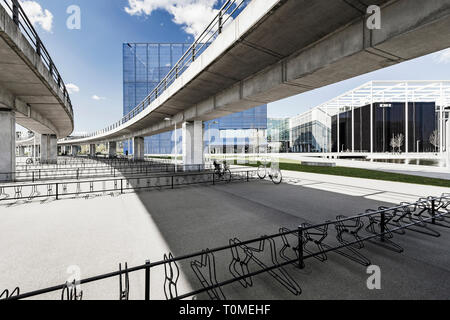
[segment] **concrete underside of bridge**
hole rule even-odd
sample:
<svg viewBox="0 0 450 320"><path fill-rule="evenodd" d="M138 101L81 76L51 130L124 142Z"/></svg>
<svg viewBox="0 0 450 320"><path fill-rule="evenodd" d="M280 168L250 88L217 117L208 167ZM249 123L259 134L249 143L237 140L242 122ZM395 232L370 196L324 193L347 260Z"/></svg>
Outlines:
<svg viewBox="0 0 450 320"><path fill-rule="evenodd" d="M16 114L16 122L28 129L41 134L55 134L60 138L68 136L73 130L73 116L70 111L69 103L55 80L45 66L40 57L4 9L0 5L0 103L2 107L14 110Z"/></svg>
<svg viewBox="0 0 450 320"><path fill-rule="evenodd" d="M55 80L42 61L41 58L3 7L0 5L0 106L2 122L7 122L10 117L14 119L13 128L17 123L28 129L40 134L54 135L60 138L68 136L73 130L73 116L69 102ZM10 152L2 148L0 159L0 172L13 172L15 168L15 161L8 161L14 158L10 153L15 151L15 146ZM2 144L15 144L15 129L11 130L5 128L1 135ZM56 152L56 142L54 148L51 153ZM9 116L8 112L14 114Z"/></svg>
<svg viewBox="0 0 450 320"><path fill-rule="evenodd" d="M370 3L381 6L381 30L371 30L366 27L366 8L360 1L296 0L269 0L265 1L254 1L238 16L208 48L177 80L142 112L131 120L115 129L89 138L76 140L76 143L124 140L137 136L148 136L172 130L175 124L193 121L205 121L289 97L444 49L450 46L450 3L446 0L417 1L413 0L377 0ZM172 117L172 121L163 121L168 117Z"/></svg>

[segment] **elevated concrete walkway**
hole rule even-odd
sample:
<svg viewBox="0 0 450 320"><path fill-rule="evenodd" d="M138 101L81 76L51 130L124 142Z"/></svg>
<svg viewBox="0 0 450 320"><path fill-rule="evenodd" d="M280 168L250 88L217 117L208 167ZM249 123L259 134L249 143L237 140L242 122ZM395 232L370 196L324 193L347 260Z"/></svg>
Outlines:
<svg viewBox="0 0 450 320"><path fill-rule="evenodd" d="M47 60L45 48L41 44L40 53L32 45L4 8L0 5L0 108L13 110L16 114L16 122L25 128L41 134L53 134L62 139L72 133L74 127L73 112L69 96L61 79L58 80L56 68L52 62L53 66L49 69L48 62L44 63L43 59Z"/></svg>
<svg viewBox="0 0 450 320"><path fill-rule="evenodd" d="M208 120L302 93L450 47L450 6L447 0L425 1L404 0L388 1L378 0L371 3L381 6L382 26L381 30L371 30L366 27L367 9L360 1L338 1L318 0L313 2L293 0L251 1L240 15L225 27L222 32L199 57L192 62L184 73L150 99L150 103L145 103L123 120L84 139L60 142L64 144L84 144L128 139L138 136L148 136L171 130L177 125L187 122Z"/></svg>
<svg viewBox="0 0 450 320"><path fill-rule="evenodd" d="M0 155L0 173L9 173L15 171L15 127L16 123L28 129L43 135L55 143L49 143L55 150L49 150L49 154L56 154L56 148L56 138L63 138L69 135L74 129L73 112L68 92L62 79L51 57L39 37L36 31L17 0L12 0L11 7L0 5L0 132L1 136L0 147L2 151ZM7 176L6 180L13 179L13 176ZM54 161L51 159L44 159L44 161Z"/></svg>

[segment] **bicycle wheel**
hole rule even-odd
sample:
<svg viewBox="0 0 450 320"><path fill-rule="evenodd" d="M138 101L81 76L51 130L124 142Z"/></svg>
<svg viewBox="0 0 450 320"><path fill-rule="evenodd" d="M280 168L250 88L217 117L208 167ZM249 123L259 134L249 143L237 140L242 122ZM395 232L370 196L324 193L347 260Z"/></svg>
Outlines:
<svg viewBox="0 0 450 320"><path fill-rule="evenodd" d="M29 164L33 164L33 159L29 158L26 160L26 164L31 165Z"/></svg>
<svg viewBox="0 0 450 320"><path fill-rule="evenodd" d="M227 170L225 170L223 174L223 178L227 183L231 182L232 177L231 172L228 168Z"/></svg>
<svg viewBox="0 0 450 320"><path fill-rule="evenodd" d="M282 180L282 174L280 170L273 170L271 174L271 178L274 184L281 184Z"/></svg>
<svg viewBox="0 0 450 320"><path fill-rule="evenodd" d="M267 173L266 171L266 167L262 165L258 167L258 176L261 180L266 178Z"/></svg>

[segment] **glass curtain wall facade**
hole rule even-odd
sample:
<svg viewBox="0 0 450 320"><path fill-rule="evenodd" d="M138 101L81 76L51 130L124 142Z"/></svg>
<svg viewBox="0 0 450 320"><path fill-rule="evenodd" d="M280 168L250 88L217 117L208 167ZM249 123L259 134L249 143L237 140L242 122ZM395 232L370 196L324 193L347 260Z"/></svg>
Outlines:
<svg viewBox="0 0 450 320"><path fill-rule="evenodd" d="M244 111L236 113L210 121L205 122L205 126L204 143L206 151L214 154L227 153L254 153L263 152L267 146L266 136L267 128L267 104Z"/></svg>
<svg viewBox="0 0 450 320"><path fill-rule="evenodd" d="M331 128L331 118L323 111L319 109L315 109L296 117L290 118L290 137L291 151L297 153L324 152L329 152L330 146Z"/></svg>
<svg viewBox="0 0 450 320"><path fill-rule="evenodd" d="M408 141L408 152L433 152L435 147L430 142L430 138L433 132L437 129L436 110L436 104L431 102L412 102L408 104L408 134L406 131L406 120L407 122L405 103L373 103L373 123L370 127L371 117L371 105L367 105L359 108L355 108L352 113L351 107L342 108L340 113L332 117L332 152L347 152L351 151L360 152L371 152L371 132L373 135L373 152L383 153L397 151L406 152L406 141ZM392 139L400 135L404 135L403 144L394 150L391 144ZM354 127L354 137L353 134L353 125ZM406 133L408 136L406 140Z"/></svg>
<svg viewBox="0 0 450 320"><path fill-rule="evenodd" d="M183 43L125 43L123 46L123 114L126 115L149 95L188 49L191 44ZM169 136L172 137L173 133L166 133L159 135L145 138L145 146L146 152L153 148L151 142L156 145L164 145L164 150L174 150L175 146L175 139L168 139ZM132 154L132 144L127 140L124 144L124 153L128 152ZM181 142L179 147L181 150Z"/></svg>
<svg viewBox="0 0 450 320"><path fill-rule="evenodd" d="M267 141L272 152L288 152L289 150L290 135L289 118L268 118L267 123L268 123L267 128Z"/></svg>
<svg viewBox="0 0 450 320"><path fill-rule="evenodd" d="M190 46L190 44L178 43L124 43L123 48L123 114L126 115L145 99L158 84L162 80ZM263 105L246 111L233 114L205 123L205 143L205 147L217 153L228 152L244 152L249 150L257 144L265 145L260 136L265 136L267 127L267 106ZM176 148L180 155L182 151L182 133L181 128L176 132L177 145L175 149L175 136L174 131L160 134L145 138L144 153L149 154L174 154ZM133 150L132 141L124 141L124 153L132 154ZM210 128L210 133L206 132Z"/></svg>

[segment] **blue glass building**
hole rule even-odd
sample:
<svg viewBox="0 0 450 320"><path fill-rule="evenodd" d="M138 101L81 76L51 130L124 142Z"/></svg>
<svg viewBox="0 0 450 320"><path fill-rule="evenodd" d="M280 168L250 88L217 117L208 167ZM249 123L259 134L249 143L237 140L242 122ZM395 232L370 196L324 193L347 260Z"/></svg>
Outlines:
<svg viewBox="0 0 450 320"><path fill-rule="evenodd" d="M177 62L191 45L184 43L124 43L123 48L123 114L126 115L145 99ZM205 123L205 146L213 152L219 153L225 150L239 152L249 150L254 143L263 144L260 138L255 137L264 136L267 128L267 105L259 107L242 112L233 114ZM175 154L175 135L173 131L145 138L145 154ZM182 153L182 135L181 130L177 130L176 136L178 153ZM124 152L132 153L132 148L127 140L124 144Z"/></svg>

